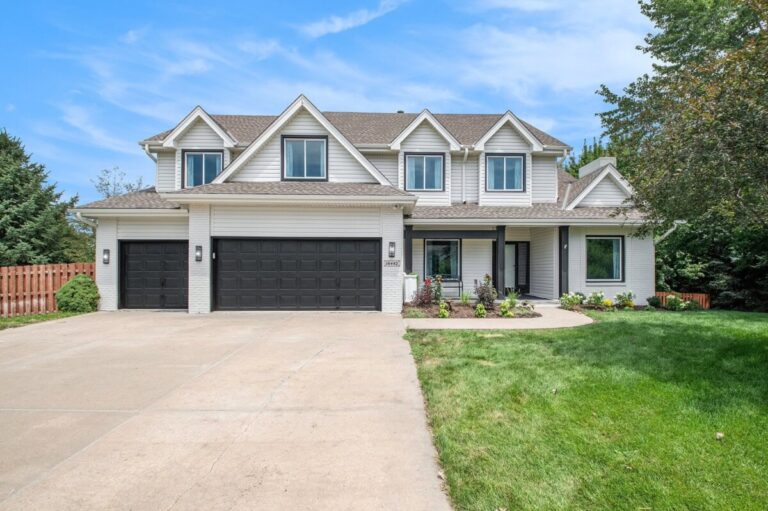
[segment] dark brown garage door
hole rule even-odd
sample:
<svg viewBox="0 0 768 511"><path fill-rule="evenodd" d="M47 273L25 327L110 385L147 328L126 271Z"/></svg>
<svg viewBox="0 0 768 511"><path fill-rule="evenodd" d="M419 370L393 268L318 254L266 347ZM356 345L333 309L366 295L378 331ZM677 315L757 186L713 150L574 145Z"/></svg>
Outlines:
<svg viewBox="0 0 768 511"><path fill-rule="evenodd" d="M120 304L121 308L142 309L183 309L188 307L188 243L184 241L146 241L121 242L121 275Z"/></svg>
<svg viewBox="0 0 768 511"><path fill-rule="evenodd" d="M217 239L215 243L215 272L214 287L215 307L220 310L379 310L381 301L380 240L276 239Z"/></svg>

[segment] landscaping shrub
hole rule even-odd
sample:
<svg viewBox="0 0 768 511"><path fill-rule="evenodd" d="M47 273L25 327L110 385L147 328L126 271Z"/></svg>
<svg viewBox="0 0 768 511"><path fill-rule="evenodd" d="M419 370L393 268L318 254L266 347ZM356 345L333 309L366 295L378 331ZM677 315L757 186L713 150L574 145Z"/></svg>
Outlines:
<svg viewBox="0 0 768 511"><path fill-rule="evenodd" d="M611 299L605 298L602 302L601 306L604 308L609 309L613 308L614 307L614 303Z"/></svg>
<svg viewBox="0 0 768 511"><path fill-rule="evenodd" d="M649 307L656 308L656 309L661 308L662 305L661 298L655 295L647 298L647 303Z"/></svg>
<svg viewBox="0 0 768 511"><path fill-rule="evenodd" d="M432 303L433 297L432 282L431 278L428 277L424 279L423 284L417 291L413 300L414 305L423 307L428 306Z"/></svg>
<svg viewBox="0 0 768 511"><path fill-rule="evenodd" d="M630 289L626 293L619 293L615 295L614 302L617 308L634 308L635 304L634 300L636 296Z"/></svg>
<svg viewBox="0 0 768 511"><path fill-rule="evenodd" d="M449 310L449 306L447 302L443 301L440 301L439 306L438 317L443 319L448 318L450 314Z"/></svg>
<svg viewBox="0 0 768 511"><path fill-rule="evenodd" d="M475 309L475 317L480 318L484 318L487 316L487 312L486 307L482 304L484 303L478 303Z"/></svg>
<svg viewBox="0 0 768 511"><path fill-rule="evenodd" d="M56 296L58 311L65 312L85 313L96 311L98 307L100 297L96 284L87 275L78 275L66 283L57 291Z"/></svg>
<svg viewBox="0 0 768 511"><path fill-rule="evenodd" d="M703 309L700 303L696 300L690 300L685 302L685 310L694 311L702 310Z"/></svg>
<svg viewBox="0 0 768 511"><path fill-rule="evenodd" d="M482 283L477 285L475 289L475 293L477 296L479 303L483 305L485 310L492 310L494 307L494 303L498 295L497 291L493 285L491 276L486 273Z"/></svg>
<svg viewBox="0 0 768 511"><path fill-rule="evenodd" d="M574 293L572 292L563 294L560 298L560 305L562 309L569 310L573 310L577 306L583 304L585 299L584 295L580 293Z"/></svg>
<svg viewBox="0 0 768 511"><path fill-rule="evenodd" d="M499 309L500 315L503 317L514 317L514 313L513 311L514 307L513 302L508 299L501 302Z"/></svg>
<svg viewBox="0 0 768 511"><path fill-rule="evenodd" d="M603 301L605 300L605 296L602 291L596 292L591 293L586 297L585 304L598 308L603 306Z"/></svg>
<svg viewBox="0 0 768 511"><path fill-rule="evenodd" d="M517 304L519 297L519 293L518 293L514 291L510 291L512 292L508 293L505 300L508 304L510 309L514 309L517 305Z"/></svg>
<svg viewBox="0 0 768 511"><path fill-rule="evenodd" d="M439 275L434 278L432 285L433 302L438 304L442 301L443 293L443 277Z"/></svg>
<svg viewBox="0 0 768 511"><path fill-rule="evenodd" d="M666 308L671 311L680 311L685 309L686 305L684 300L679 297L675 295L668 295L666 303Z"/></svg>

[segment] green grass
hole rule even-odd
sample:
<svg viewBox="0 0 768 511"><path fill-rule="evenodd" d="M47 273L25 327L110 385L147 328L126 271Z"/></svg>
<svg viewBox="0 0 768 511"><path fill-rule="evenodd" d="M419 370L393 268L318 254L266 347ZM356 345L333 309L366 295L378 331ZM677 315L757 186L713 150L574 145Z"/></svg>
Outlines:
<svg viewBox="0 0 768 511"><path fill-rule="evenodd" d="M5 318L0 317L0 330L17 327L39 322L70 317L78 314L76 313L70 313L56 312L52 313L38 314Z"/></svg>
<svg viewBox="0 0 768 511"><path fill-rule="evenodd" d="M768 501L768 314L721 312L613 312L592 314L598 324L563 330L485 332L475 331L412 331L408 333L428 407L429 418L453 502L458 509L609 509L644 510L766 509ZM715 439L717 431L725 433L722 442Z"/></svg>

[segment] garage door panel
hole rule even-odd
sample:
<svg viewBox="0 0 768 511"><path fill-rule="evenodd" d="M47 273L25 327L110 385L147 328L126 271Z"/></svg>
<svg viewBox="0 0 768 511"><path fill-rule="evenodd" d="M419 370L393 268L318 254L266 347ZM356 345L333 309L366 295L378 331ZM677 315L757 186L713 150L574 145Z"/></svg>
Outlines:
<svg viewBox="0 0 768 511"><path fill-rule="evenodd" d="M216 241L217 250L216 273L214 294L217 308L233 310L262 309L357 309L376 310L380 308L381 281L380 274L381 259L380 252L380 242L376 240L246 239L223 239ZM253 254L257 255L257 270L243 274L243 261L252 259ZM233 279L238 282L234 288L230 283ZM242 252L231 249L236 245Z"/></svg>
<svg viewBox="0 0 768 511"><path fill-rule="evenodd" d="M188 296L188 243L177 241L149 242L132 241L121 242L120 265L120 307L125 308L187 308Z"/></svg>

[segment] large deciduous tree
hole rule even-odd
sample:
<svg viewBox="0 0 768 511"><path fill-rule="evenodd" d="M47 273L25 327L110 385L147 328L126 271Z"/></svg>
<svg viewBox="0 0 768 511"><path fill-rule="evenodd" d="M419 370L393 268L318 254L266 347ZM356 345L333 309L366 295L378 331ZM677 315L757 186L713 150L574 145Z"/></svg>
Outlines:
<svg viewBox="0 0 768 511"><path fill-rule="evenodd" d="M61 199L63 193L56 191L55 185L47 183L48 174L44 166L33 162L19 139L11 136L4 129L0 134L0 265L6 266L13 265L55 263L68 261L67 244L72 234L71 228L67 221L66 215L67 209L76 203L77 197L66 201Z"/></svg>

